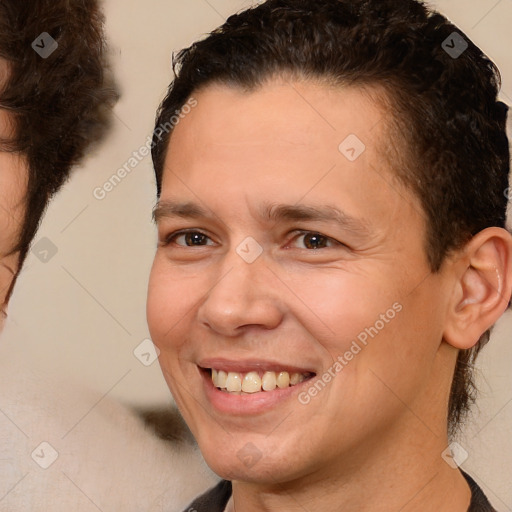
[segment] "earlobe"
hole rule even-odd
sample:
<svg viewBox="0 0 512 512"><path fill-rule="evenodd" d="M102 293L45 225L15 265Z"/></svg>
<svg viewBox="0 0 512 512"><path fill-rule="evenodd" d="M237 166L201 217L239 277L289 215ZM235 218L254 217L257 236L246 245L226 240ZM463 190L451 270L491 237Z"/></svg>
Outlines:
<svg viewBox="0 0 512 512"><path fill-rule="evenodd" d="M495 323L506 309L510 301L512 286L512 236L505 229L494 227L483 230L473 237L460 252L460 256L453 262L454 276L456 271L455 287L452 300L449 305L448 318L444 333L444 340L458 349L469 349L477 343L481 335Z"/></svg>

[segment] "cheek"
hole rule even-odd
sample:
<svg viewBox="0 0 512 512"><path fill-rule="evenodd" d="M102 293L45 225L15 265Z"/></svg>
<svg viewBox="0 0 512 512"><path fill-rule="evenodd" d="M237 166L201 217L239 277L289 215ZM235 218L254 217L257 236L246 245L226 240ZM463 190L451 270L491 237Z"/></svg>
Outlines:
<svg viewBox="0 0 512 512"><path fill-rule="evenodd" d="M332 277L313 280L302 277L305 282L315 282L315 286L309 286L310 292L304 296L304 301L315 314L303 315L303 319L312 318L311 324L303 323L322 345L326 352L325 363L337 376L332 380L325 374L332 384L333 411L341 398L346 403L366 404L363 410L373 410L382 398L390 394L388 386L405 398L412 398L426 380L434 362L441 337L442 311L427 304L434 302L439 283L432 283L414 293L409 292L410 287L397 284L391 280L360 275L339 274L337 280ZM332 366L337 361L337 367Z"/></svg>
<svg viewBox="0 0 512 512"><path fill-rule="evenodd" d="M152 339L164 356L166 352L177 352L186 337L187 327L194 309L194 305L199 299L201 295L201 280L188 278L184 279L179 277L179 273L169 268L167 263L157 254L151 271L148 289L147 306L147 317L148 325Z"/></svg>
<svg viewBox="0 0 512 512"><path fill-rule="evenodd" d="M177 343L176 331L179 327L178 317L183 316L182 307L183 301L175 299L179 296L179 289L175 286L170 285L168 281L163 277L155 260L149 281L146 311L148 325L152 341L159 350L159 355L158 359L164 378L172 392L175 393L174 378L178 370L174 362L178 360L178 355L180 347Z"/></svg>
<svg viewBox="0 0 512 512"><path fill-rule="evenodd" d="M293 314L302 319L303 323L315 338L319 339L331 355L333 359L350 348L351 342L358 339L362 342L387 330L389 325L394 322L398 314L396 310L400 308L400 292L391 282L379 282L378 276L345 272L340 270L326 273L297 274L290 287L300 299L302 311L296 310Z"/></svg>
<svg viewBox="0 0 512 512"><path fill-rule="evenodd" d="M391 309L382 309L383 317L377 316L372 319L368 319L368 323L361 332L365 341L361 351L346 368L345 377L350 377L350 383L343 392L351 391L356 402L365 405L364 409L376 412L378 408L385 410L381 405L386 404L390 411L394 410L399 411L402 403L413 404L423 396L434 371L442 335L442 312L440 308L431 309L425 306L424 299L413 295L399 295Z"/></svg>
<svg viewBox="0 0 512 512"><path fill-rule="evenodd" d="M152 269L149 282L146 311L148 325L153 342L157 345L160 351L166 350L166 341L172 331L172 326L179 314L182 302L177 300L178 290L176 286L171 286L159 270L156 261Z"/></svg>

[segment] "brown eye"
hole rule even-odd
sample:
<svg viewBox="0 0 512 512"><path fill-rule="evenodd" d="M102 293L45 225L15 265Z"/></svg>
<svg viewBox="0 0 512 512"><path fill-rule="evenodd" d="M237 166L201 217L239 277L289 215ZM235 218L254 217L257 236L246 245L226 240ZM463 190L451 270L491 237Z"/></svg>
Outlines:
<svg viewBox="0 0 512 512"><path fill-rule="evenodd" d="M185 237L185 241L186 245L190 246L201 245L206 245L207 241L207 236L200 233L188 233L184 235Z"/></svg>
<svg viewBox="0 0 512 512"><path fill-rule="evenodd" d="M328 238L320 234L316 233L309 233L304 235L304 246L309 249L317 249L327 247L329 240Z"/></svg>
<svg viewBox="0 0 512 512"><path fill-rule="evenodd" d="M200 246L213 245L213 243L209 237L203 233L194 231L184 232L176 234L169 238L169 242L174 242L176 245L190 247Z"/></svg>
<svg viewBox="0 0 512 512"><path fill-rule="evenodd" d="M293 245L298 248L311 250L327 248L332 246L337 243L330 238L326 236L316 232L302 232L297 235L293 242Z"/></svg>

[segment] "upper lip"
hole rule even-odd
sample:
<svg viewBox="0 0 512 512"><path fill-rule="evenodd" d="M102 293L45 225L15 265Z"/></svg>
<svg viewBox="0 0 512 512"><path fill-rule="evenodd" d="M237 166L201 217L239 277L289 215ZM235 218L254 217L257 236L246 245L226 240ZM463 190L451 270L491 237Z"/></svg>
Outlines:
<svg viewBox="0 0 512 512"><path fill-rule="evenodd" d="M240 359L234 360L222 358L208 358L199 361L198 366L203 369L209 369L213 368L217 370L221 370L229 372L247 373L253 371L272 371L276 372L281 371L287 371L290 373L302 373L300 374L310 373L314 374L316 373L313 369L286 363L271 360L253 359Z"/></svg>

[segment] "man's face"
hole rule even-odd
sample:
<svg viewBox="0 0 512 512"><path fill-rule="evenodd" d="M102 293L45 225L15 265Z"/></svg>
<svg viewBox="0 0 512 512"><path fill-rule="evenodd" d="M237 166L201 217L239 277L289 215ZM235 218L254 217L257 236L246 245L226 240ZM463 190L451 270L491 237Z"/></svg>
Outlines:
<svg viewBox="0 0 512 512"><path fill-rule="evenodd" d="M4 321L7 296L13 280L18 270L19 253L12 251L17 242L22 226L25 213L25 196L27 189L28 174L26 161L20 155L0 151L0 306L1 310L0 317L0 329ZM0 110L0 138L9 138L12 132L12 126L6 110Z"/></svg>
<svg viewBox="0 0 512 512"><path fill-rule="evenodd" d="M196 93L197 106L175 127L166 161L160 205L156 212L159 240L149 286L148 320L152 338L160 350L160 362L166 380L210 467L224 478L273 482L331 472L370 455L389 436L406 437L413 428L422 436L432 435L428 427L441 424L451 369L445 369L442 339L447 285L442 273L431 275L424 250L425 223L418 201L396 181L381 148L387 144L384 119L388 114L365 92L356 88L332 88L307 82L284 83L275 81L252 93L216 84ZM229 388L236 389L238 379L246 380L245 389L261 389L255 372L269 390L247 393L221 391L212 384L211 369L228 373ZM300 383L286 387L287 375L294 375Z"/></svg>

